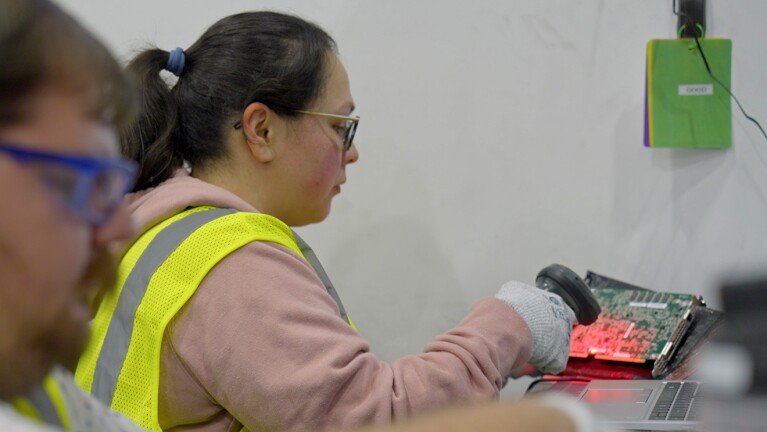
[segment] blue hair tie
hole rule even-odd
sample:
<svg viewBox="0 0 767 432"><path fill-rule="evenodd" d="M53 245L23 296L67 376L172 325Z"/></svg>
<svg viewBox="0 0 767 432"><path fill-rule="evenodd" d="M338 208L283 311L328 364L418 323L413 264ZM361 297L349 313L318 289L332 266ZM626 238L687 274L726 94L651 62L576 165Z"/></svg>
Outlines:
<svg viewBox="0 0 767 432"><path fill-rule="evenodd" d="M169 57L165 69L173 74L177 77L181 75L184 69L185 63L185 55L183 49L178 47L169 53Z"/></svg>

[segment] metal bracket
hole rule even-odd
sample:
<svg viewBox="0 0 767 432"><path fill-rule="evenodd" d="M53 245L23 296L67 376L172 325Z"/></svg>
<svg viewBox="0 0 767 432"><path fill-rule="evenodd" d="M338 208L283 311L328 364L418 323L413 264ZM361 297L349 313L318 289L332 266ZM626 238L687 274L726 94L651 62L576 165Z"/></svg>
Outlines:
<svg viewBox="0 0 767 432"><path fill-rule="evenodd" d="M679 10L676 6L677 0L674 0L674 12L678 17L678 25L677 23L678 34L680 38L692 38L696 36L703 38L706 26L706 22L705 17L706 13L706 0L678 0L679 4Z"/></svg>

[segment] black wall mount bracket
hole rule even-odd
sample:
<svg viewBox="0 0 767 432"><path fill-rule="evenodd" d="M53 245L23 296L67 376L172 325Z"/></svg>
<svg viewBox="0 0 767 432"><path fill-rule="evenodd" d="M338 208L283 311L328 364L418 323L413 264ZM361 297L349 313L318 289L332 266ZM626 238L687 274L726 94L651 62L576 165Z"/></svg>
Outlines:
<svg viewBox="0 0 767 432"><path fill-rule="evenodd" d="M700 37L704 37L704 33L706 26L706 0L674 0L674 12L678 17L677 28L679 38L692 38L696 36Z"/></svg>

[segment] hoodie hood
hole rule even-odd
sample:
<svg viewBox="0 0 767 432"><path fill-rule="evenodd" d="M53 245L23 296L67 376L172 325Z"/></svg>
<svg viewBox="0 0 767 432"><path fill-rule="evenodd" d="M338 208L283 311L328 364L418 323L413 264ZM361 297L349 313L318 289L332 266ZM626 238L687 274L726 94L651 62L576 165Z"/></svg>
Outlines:
<svg viewBox="0 0 767 432"><path fill-rule="evenodd" d="M239 211L258 212L257 210L232 192L190 176L185 169L178 169L172 177L156 187L129 194L125 198L129 212L133 218L139 232L142 233L155 224L176 214L191 206L200 206L205 205L223 208L232 208Z"/></svg>

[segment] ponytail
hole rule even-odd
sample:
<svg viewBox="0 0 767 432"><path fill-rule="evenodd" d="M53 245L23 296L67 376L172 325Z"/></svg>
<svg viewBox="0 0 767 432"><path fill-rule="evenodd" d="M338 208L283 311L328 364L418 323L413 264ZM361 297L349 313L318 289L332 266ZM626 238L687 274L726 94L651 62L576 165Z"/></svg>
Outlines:
<svg viewBox="0 0 767 432"><path fill-rule="evenodd" d="M183 158L174 149L179 133L178 107L174 92L159 73L166 67L170 54L164 50L153 48L140 53L128 64L126 72L139 88L139 115L134 123L121 131L121 147L123 155L136 161L140 168L133 191L138 191L155 186L171 177L175 170L183 166Z"/></svg>

